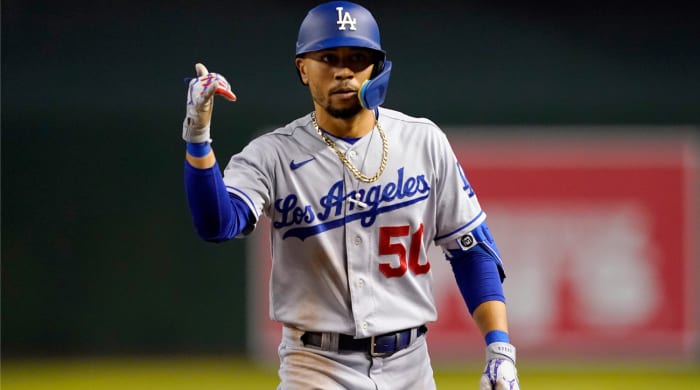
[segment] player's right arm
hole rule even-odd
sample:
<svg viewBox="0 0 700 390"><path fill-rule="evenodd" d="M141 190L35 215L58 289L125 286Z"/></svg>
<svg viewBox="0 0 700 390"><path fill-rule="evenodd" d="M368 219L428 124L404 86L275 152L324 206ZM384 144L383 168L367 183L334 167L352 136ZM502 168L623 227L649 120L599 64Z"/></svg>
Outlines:
<svg viewBox="0 0 700 390"><path fill-rule="evenodd" d="M183 125L183 138L186 142L184 177L186 194L195 229L201 238L207 241L220 242L236 236L247 227L250 213L245 203L239 198L228 193L224 184L214 153L211 148L210 127L211 116L215 94L221 95L234 102L236 98L224 77L215 73L209 73L204 65L196 64L197 77L189 81L186 116Z"/></svg>

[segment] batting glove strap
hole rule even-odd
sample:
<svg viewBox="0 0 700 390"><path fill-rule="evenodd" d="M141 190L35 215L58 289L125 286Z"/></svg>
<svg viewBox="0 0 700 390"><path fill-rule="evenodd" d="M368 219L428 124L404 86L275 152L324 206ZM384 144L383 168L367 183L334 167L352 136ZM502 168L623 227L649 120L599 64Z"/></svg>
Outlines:
<svg viewBox="0 0 700 390"><path fill-rule="evenodd" d="M486 360L489 361L495 359L508 359L514 366L516 362L516 348L512 345L508 343L502 342L493 342L487 346L486 351Z"/></svg>
<svg viewBox="0 0 700 390"><path fill-rule="evenodd" d="M204 143L211 143L210 130L210 125L208 124L203 127L198 127L202 125L190 119L192 118L186 117L183 123L183 132L182 136L183 140L189 143L197 144Z"/></svg>

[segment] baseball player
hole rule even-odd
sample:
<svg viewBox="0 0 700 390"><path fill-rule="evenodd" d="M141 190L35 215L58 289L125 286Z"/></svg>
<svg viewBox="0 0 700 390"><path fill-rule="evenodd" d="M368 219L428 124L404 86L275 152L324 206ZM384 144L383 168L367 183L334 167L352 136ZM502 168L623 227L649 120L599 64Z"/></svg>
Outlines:
<svg viewBox="0 0 700 390"><path fill-rule="evenodd" d="M222 175L211 146L210 125L215 94L234 102L236 97L225 77L196 64L197 77L189 82L183 138L186 142L185 186L194 226L204 240L218 242L249 234L264 213L271 221L272 269L270 283L271 318L284 324L279 351L279 389L435 389L435 385L426 340L427 329L437 318L433 294L430 259L426 255L431 242L443 249L467 305L486 342L486 367L480 380L480 389L518 389L515 350L509 339L502 282L505 275L499 253L485 221L486 216L444 133L433 122L382 107L392 67L381 44L377 23L371 13L360 5L338 0L312 8L303 20L298 33L295 62L301 84L308 86L314 107L311 112L274 131L258 137L230 159Z"/></svg>

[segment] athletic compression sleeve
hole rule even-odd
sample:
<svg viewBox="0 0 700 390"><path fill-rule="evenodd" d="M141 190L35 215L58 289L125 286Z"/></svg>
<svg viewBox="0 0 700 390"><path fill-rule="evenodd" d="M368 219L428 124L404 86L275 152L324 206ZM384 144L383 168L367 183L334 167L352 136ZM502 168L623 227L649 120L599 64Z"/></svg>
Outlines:
<svg viewBox="0 0 700 390"><path fill-rule="evenodd" d="M453 256L450 261L458 286L471 315L481 303L492 300L505 301L502 284L502 274L497 263L497 260L491 252L484 249L483 244L478 244L466 251L451 251Z"/></svg>
<svg viewBox="0 0 700 390"><path fill-rule="evenodd" d="M202 169L194 167L185 160L184 177L186 194L188 203L196 232L203 240L211 242L221 242L232 238L244 231L248 224L250 211L245 203L237 197L229 194L226 189L217 162L212 168Z"/></svg>

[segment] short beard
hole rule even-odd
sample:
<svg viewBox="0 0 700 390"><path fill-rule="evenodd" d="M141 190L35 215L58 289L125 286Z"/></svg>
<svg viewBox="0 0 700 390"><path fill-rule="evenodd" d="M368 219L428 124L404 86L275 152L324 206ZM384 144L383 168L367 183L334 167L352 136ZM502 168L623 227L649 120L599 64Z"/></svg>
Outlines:
<svg viewBox="0 0 700 390"><path fill-rule="evenodd" d="M357 104L347 108L334 108L329 105L325 107L325 111L330 115L335 118L342 119L347 119L351 118L355 116L362 111L362 107L358 102Z"/></svg>

